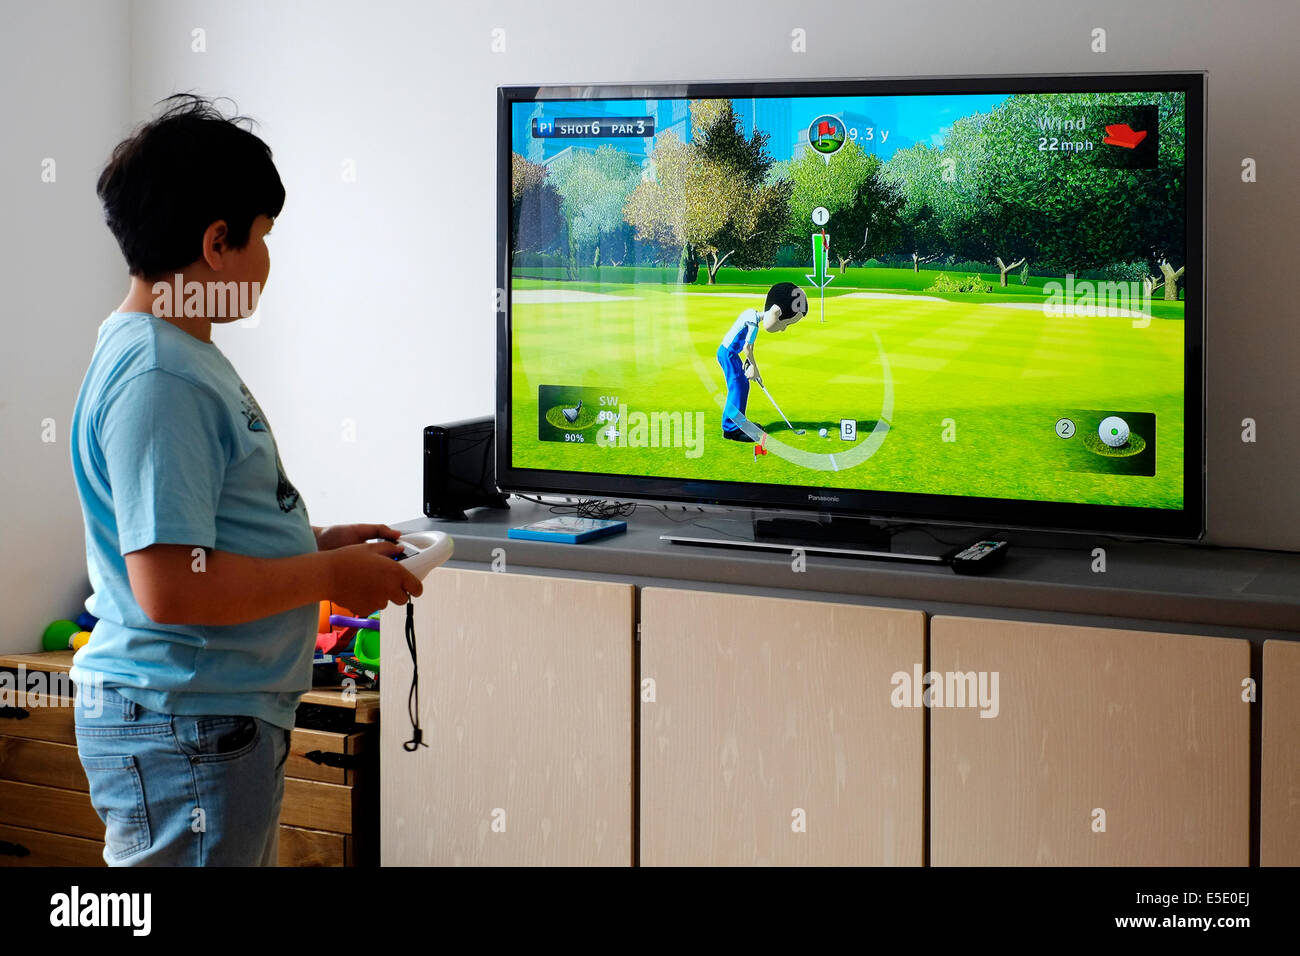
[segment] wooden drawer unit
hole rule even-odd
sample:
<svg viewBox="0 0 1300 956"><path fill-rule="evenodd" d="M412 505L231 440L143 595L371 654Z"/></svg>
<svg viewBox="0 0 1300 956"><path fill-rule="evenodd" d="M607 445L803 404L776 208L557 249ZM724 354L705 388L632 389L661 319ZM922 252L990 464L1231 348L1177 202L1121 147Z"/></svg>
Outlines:
<svg viewBox="0 0 1300 956"><path fill-rule="evenodd" d="M87 782L75 748L75 723L72 697L58 692L71 683L41 674L41 678L51 680L47 693L38 690L24 677L6 684L0 714L0 867L56 865L102 865L103 826L90 803ZM29 656L21 661L29 677L36 668ZM0 667L18 667L5 661Z"/></svg>
<svg viewBox="0 0 1300 956"><path fill-rule="evenodd" d="M315 867L357 866L354 857L354 837L343 834L283 825L280 826L279 866Z"/></svg>
<svg viewBox="0 0 1300 956"><path fill-rule="evenodd" d="M290 753L286 767L286 777L355 787L359 778L363 783L367 775L367 762L372 755L372 734L368 731L345 733L321 731L298 727L293 732Z"/></svg>
<svg viewBox="0 0 1300 956"><path fill-rule="evenodd" d="M0 867L47 866L106 866L102 856L103 842L99 839L91 839L48 832L41 830L0 824Z"/></svg>
<svg viewBox="0 0 1300 956"><path fill-rule="evenodd" d="M87 791L88 785L75 745L58 743L13 736L0 736L0 779L71 790Z"/></svg>
<svg viewBox="0 0 1300 956"><path fill-rule="evenodd" d="M300 707L286 766L285 790L280 819L281 827L280 866L378 866L378 753L376 743L377 711L370 706L374 701L358 701L355 708L344 707L341 693L317 690Z"/></svg>
<svg viewBox="0 0 1300 956"><path fill-rule="evenodd" d="M30 694L24 691L18 691L13 694L12 702L0 709L0 735L6 735L75 745L75 721L72 698L55 695Z"/></svg>
<svg viewBox="0 0 1300 956"><path fill-rule="evenodd" d="M339 689L319 688L304 696L291 740L281 817L279 863L283 866L341 866L378 865L377 771L378 691L363 691L345 696ZM90 802L87 782L76 748L73 701L68 697L11 692L0 712L0 866L102 865L104 827ZM71 651L39 654L0 655L0 669L66 673L71 664Z"/></svg>
<svg viewBox="0 0 1300 956"><path fill-rule="evenodd" d="M41 786L0 779L0 824L47 830L52 832L102 841L104 827L92 806L88 792Z"/></svg>

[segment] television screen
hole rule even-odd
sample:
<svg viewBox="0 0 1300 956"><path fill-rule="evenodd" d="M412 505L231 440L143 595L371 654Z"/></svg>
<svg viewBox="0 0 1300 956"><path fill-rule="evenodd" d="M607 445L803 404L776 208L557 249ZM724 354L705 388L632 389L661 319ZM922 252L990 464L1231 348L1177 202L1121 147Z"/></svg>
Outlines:
<svg viewBox="0 0 1300 956"><path fill-rule="evenodd" d="M1191 538L1203 531L1203 73L500 89L499 94L498 472L501 488L807 509L829 512Z"/></svg>

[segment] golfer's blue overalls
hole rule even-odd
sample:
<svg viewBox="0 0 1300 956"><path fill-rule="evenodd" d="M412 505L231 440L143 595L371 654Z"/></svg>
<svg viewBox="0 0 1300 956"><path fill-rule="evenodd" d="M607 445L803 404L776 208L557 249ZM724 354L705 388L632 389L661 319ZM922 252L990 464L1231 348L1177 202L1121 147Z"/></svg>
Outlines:
<svg viewBox="0 0 1300 956"><path fill-rule="evenodd" d="M745 411L750 388L749 380L745 377L740 352L756 339L760 317L755 309L747 309L741 314L725 336L716 354L727 384L727 400L723 411L722 428L724 432L741 429L740 422L745 421Z"/></svg>

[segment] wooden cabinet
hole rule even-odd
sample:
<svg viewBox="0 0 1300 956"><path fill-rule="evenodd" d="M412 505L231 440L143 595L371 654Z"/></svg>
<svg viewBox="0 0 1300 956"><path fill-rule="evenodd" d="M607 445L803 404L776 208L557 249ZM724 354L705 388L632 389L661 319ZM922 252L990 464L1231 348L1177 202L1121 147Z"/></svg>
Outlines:
<svg viewBox="0 0 1300 956"><path fill-rule="evenodd" d="M761 598L703 591L645 588L641 596L640 810L641 862L645 865L921 865L923 836L924 716L919 707L893 707L891 679L899 672L909 675L924 661L925 623L923 613L826 602Z"/></svg>
<svg viewBox="0 0 1300 956"><path fill-rule="evenodd" d="M25 866L103 866L103 825L89 801L88 785L77 754L72 699L59 694L31 695L21 689L0 712L0 867Z"/></svg>
<svg viewBox="0 0 1300 956"><path fill-rule="evenodd" d="M383 865L629 865L632 861L633 782L632 709L634 674L634 590L630 585L442 568L425 578L423 595L413 605L419 676L417 703L424 745L409 751L402 745L413 736L406 712L413 665L403 636L406 607L389 606L381 620L385 720L381 731L382 859Z"/></svg>
<svg viewBox="0 0 1300 956"><path fill-rule="evenodd" d="M412 661L404 638L406 607L383 612L383 692L313 691L303 699L288 758L280 840L280 865L808 865L1241 866L1251 860L1251 704L1241 698L1252 667L1249 641L1233 638L948 616L825 600L778 598L443 567L429 575L414 608L423 744L408 751ZM14 709L0 711L0 866L102 865L103 827L90 804L76 748L71 700L30 708L21 694ZM1261 864L1300 866L1300 642L1267 641L1262 657L1259 827ZM67 670L71 654L0 655L0 668ZM926 706L921 694L938 686L943 696ZM381 695L389 718L378 723Z"/></svg>
<svg viewBox="0 0 1300 956"><path fill-rule="evenodd" d="M299 707L286 764L285 788L280 819L279 866L377 866L379 853L378 788L378 691L361 691L346 695L336 689L318 688L306 695Z"/></svg>
<svg viewBox="0 0 1300 956"><path fill-rule="evenodd" d="M301 725L292 734L281 817L280 866L344 866L376 864L378 852L377 758L378 692L363 691L347 695L336 689L320 688L307 693L297 715ZM10 708L0 710L0 866L103 866L103 824L90 803L88 784L77 753L72 698L56 695L44 700L31 700L21 690ZM71 662L71 652L0 656L0 668L47 672L53 687L72 686L65 676Z"/></svg>
<svg viewBox="0 0 1300 956"><path fill-rule="evenodd" d="M1132 866L1241 865L1249 864L1250 704L1242 701L1242 681L1250 676L1250 650L1246 640L997 620L936 616L930 626L930 669L937 674L998 674L997 714L985 718L978 707L936 706L931 708L931 860L933 865L1128 865Z"/></svg>
<svg viewBox="0 0 1300 956"><path fill-rule="evenodd" d="M1300 643L1270 640L1263 645L1261 700L1263 711L1262 716L1260 846L1260 864L1267 866L1300 866Z"/></svg>
<svg viewBox="0 0 1300 956"><path fill-rule="evenodd" d="M1241 698L1251 667L1249 642L1232 638L943 616L839 602L749 596L705 590L641 588L601 582L442 568L430 575L416 607L420 716L426 745L406 751L411 661L403 640L404 608L390 608L383 617L386 709L392 715L381 732L382 856L384 864L629 864L634 826L641 865L923 865L947 865L1246 865L1250 860L1251 705ZM1276 862L1295 850L1296 736L1300 643L1266 651L1265 765L1264 834ZM943 697L926 702L937 678Z"/></svg>

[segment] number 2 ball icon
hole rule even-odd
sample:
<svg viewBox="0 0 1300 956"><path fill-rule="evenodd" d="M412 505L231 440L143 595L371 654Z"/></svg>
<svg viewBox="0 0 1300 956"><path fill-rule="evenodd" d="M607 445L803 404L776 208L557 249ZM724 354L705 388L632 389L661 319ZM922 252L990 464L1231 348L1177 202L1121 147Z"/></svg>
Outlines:
<svg viewBox="0 0 1300 956"><path fill-rule="evenodd" d="M1130 435L1130 429L1127 423L1121 418L1117 416L1109 416L1100 423L1098 430L1099 437L1107 446L1115 448L1123 447L1128 442Z"/></svg>

